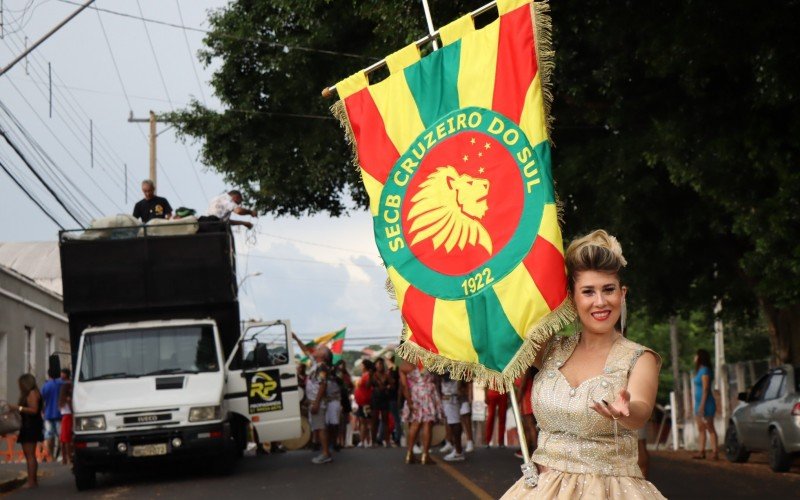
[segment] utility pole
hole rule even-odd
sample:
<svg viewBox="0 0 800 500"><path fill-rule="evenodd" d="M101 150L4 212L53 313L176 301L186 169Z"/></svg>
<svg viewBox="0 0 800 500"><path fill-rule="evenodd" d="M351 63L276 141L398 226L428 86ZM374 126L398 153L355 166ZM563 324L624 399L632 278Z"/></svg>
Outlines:
<svg viewBox="0 0 800 500"><path fill-rule="evenodd" d="M149 179L153 181L154 186L157 190L157 136L173 127L171 125L159 132L155 129L158 122L164 123L168 123L166 120L158 118L154 111L150 110L149 113L149 118L134 118L132 110L130 113L128 120L129 123L149 123Z"/></svg>
<svg viewBox="0 0 800 500"><path fill-rule="evenodd" d="M149 172L150 178L155 185L157 181L157 149L156 114L150 109L149 116L149 145L150 149L149 154Z"/></svg>

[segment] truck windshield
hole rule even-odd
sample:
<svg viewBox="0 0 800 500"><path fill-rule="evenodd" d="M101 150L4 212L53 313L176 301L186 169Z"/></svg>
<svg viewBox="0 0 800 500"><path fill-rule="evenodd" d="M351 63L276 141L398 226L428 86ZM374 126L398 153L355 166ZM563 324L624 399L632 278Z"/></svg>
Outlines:
<svg viewBox="0 0 800 500"><path fill-rule="evenodd" d="M207 372L218 371L220 366L218 360L212 325L189 325L172 327L120 330L91 334L85 336L80 369L80 381L116 378L132 378L150 375Z"/></svg>

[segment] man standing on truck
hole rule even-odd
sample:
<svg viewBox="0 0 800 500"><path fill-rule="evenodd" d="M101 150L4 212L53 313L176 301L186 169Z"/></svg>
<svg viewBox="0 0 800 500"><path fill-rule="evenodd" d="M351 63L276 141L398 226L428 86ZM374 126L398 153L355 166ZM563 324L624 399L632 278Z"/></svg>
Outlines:
<svg viewBox="0 0 800 500"><path fill-rule="evenodd" d="M156 218L163 219L169 219L172 215L172 207L166 199L155 195L155 186L152 180L146 178L141 185L142 191L144 198L136 203L133 212L133 216L140 219L144 223Z"/></svg>
<svg viewBox="0 0 800 500"><path fill-rule="evenodd" d="M237 190L232 190L212 199L207 211L207 216L215 217L224 222L228 222L232 225L242 225L252 230L253 224L247 221L230 220L231 213L235 213L238 215L249 215L253 217L258 217L257 211L240 206L243 200L241 192Z"/></svg>
<svg viewBox="0 0 800 500"><path fill-rule="evenodd" d="M307 376L305 388L307 398L309 402L309 423L315 439L321 446L321 454L312 459L313 464L325 464L333 461L330 450L330 442L326 424L326 415L327 407L326 394L330 373L330 369L326 362L331 356L330 350L324 346L319 346L314 349L308 348L295 334L291 334L304 354L312 360L310 369Z"/></svg>

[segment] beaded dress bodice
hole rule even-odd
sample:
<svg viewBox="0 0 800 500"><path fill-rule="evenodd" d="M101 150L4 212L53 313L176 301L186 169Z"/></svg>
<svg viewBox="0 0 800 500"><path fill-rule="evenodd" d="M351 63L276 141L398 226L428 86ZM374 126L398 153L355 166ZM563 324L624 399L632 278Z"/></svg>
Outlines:
<svg viewBox="0 0 800 500"><path fill-rule="evenodd" d="M546 346L541 370L536 376L531 397L535 415L539 427L538 446L532 457L532 461L550 468L566 472L636 477L641 478L642 474L637 462L638 454L637 433L601 416L590 407L593 402L603 400L610 403L616 400L619 391L627 386L629 374L639 357L646 351L653 352L660 361L657 353L623 337L619 337L610 348L603 374L589 378L573 389L559 369L571 355L579 340L579 334L571 337L553 337Z"/></svg>

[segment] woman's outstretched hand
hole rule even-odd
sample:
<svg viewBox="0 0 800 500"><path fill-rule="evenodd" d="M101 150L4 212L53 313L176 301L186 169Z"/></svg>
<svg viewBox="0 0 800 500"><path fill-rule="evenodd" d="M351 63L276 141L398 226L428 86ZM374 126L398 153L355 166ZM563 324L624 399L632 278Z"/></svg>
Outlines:
<svg viewBox="0 0 800 500"><path fill-rule="evenodd" d="M610 403L602 401L595 402L589 407L591 408L604 417L613 420L617 420L621 418L630 416L630 393L625 389L621 389L615 402Z"/></svg>

